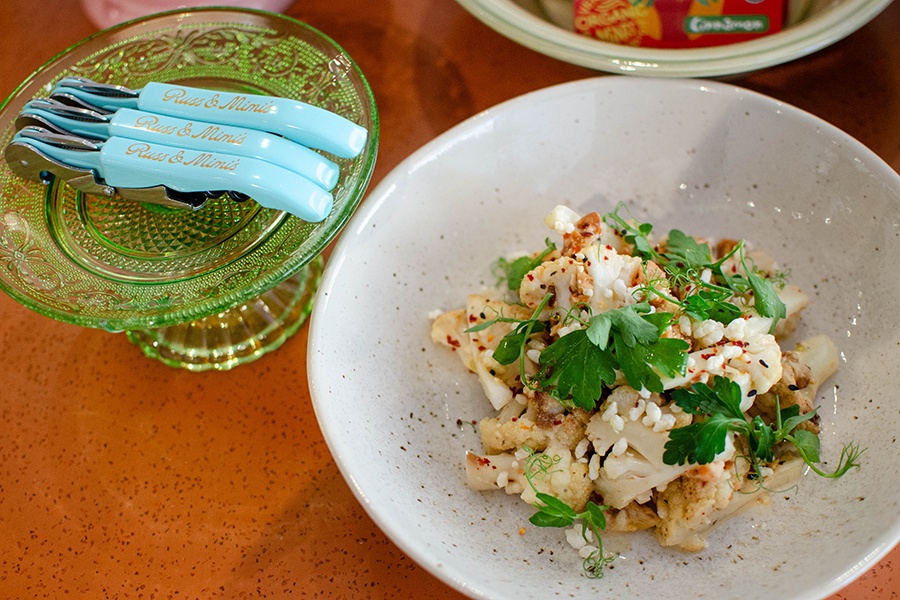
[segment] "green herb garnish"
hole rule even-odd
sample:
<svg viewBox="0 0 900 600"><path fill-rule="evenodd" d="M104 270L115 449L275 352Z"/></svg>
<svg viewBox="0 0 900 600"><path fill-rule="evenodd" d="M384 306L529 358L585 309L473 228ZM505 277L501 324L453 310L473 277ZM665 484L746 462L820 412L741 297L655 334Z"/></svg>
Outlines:
<svg viewBox="0 0 900 600"><path fill-rule="evenodd" d="M854 443L844 446L838 466L832 474L819 469L819 438L814 433L796 427L815 416L815 410L801 415L797 405L777 409L775 426L766 423L758 416L750 419L740 410L741 392L739 385L726 377L715 376L712 385L700 383L694 384L691 389L676 389L669 392L673 401L686 412L701 418L690 425L670 430L663 457L665 464L676 465L689 463L706 464L714 461L716 456L724 450L727 434L733 432L744 436L747 442L752 469L758 477L760 462L774 461L773 447L782 442L789 442L795 446L800 456L814 472L824 477L835 478L843 476L850 469L859 467L858 459L863 451Z"/></svg>
<svg viewBox="0 0 900 600"><path fill-rule="evenodd" d="M655 368L670 377L683 374L686 367L689 344L684 340L659 337L672 315L665 313L649 313L650 304L638 303L591 316L585 328L574 330L559 338L541 353L540 368L534 379L539 388L549 392L560 401L568 402L589 411L594 409L604 387L614 387L617 369L622 371L630 385L638 390L663 391L663 384Z"/></svg>
<svg viewBox="0 0 900 600"><path fill-rule="evenodd" d="M498 279L498 283L503 281L510 290L517 291L521 285L522 280L527 273L542 264L547 255L556 250L555 244L547 237L545 240L545 249L535 257L523 256L511 261L505 258L501 258L497 260L494 266L494 272Z"/></svg>
<svg viewBox="0 0 900 600"><path fill-rule="evenodd" d="M561 460L557 457L535 452L526 446L524 448L530 455L524 469L526 479L535 494L539 504L535 505L537 512L528 519L534 526L564 528L571 527L577 520L582 522L582 536L587 543L591 541L587 534L588 529L592 532L598 548L583 560L583 568L588 578L603 578L603 567L615 561L616 555L606 556L600 532L606 528L606 521L604 510L608 510L609 506L596 504L592 501L588 501L583 512L578 513L563 501L551 495L538 491L532 478L542 478L550 473L550 469Z"/></svg>
<svg viewBox="0 0 900 600"><path fill-rule="evenodd" d="M652 282L647 285L648 292L657 294L680 306L685 313L697 319L713 319L727 324L742 313L741 309L730 300L733 295L742 296L749 292L753 293L753 307L760 316L772 318L772 329L786 314L785 306L778 296L772 281L758 273L748 264L743 252L745 243L740 241L724 256L714 261L708 244L698 242L691 237L676 229L670 230L663 253L649 239L653 225L625 219L618 213L625 208L621 202L614 211L604 216L604 221L619 230L626 241L634 246L634 255L641 257L644 261L652 261L665 271L670 285L678 298L673 298L659 290ZM746 275L728 275L722 271L722 265L730 258L737 254ZM701 276L708 269L712 277L706 282Z"/></svg>

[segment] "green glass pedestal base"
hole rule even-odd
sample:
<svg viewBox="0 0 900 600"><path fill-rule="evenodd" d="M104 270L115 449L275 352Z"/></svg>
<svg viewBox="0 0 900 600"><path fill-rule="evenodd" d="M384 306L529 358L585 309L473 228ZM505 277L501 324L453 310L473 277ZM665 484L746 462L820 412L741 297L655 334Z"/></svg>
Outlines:
<svg viewBox="0 0 900 600"><path fill-rule="evenodd" d="M304 324L311 311L316 290L322 273L324 260L318 257L294 275L272 289L249 301L221 313L182 324L154 329L127 331L128 338L148 356L171 366L184 368L192 371L227 370L252 361L279 347Z"/></svg>

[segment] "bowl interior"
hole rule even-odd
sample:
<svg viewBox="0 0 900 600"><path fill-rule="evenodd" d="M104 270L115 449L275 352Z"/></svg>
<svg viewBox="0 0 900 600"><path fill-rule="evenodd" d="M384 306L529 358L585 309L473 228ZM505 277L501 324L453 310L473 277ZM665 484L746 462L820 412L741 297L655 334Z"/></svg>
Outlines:
<svg viewBox="0 0 900 600"><path fill-rule="evenodd" d="M787 62L815 52L849 35L867 23L889 5L891 0L813 0L792 3L791 24L782 31L758 39L715 47L684 49L661 49L634 47L601 41L576 34L566 22L571 3L564 0L457 0L460 5L497 32L531 49L561 60L596 70L622 74L662 77L718 77L746 73Z"/></svg>
<svg viewBox="0 0 900 600"><path fill-rule="evenodd" d="M376 521L415 560L464 593L483 598L612 597L821 598L834 591L886 552L899 538L895 436L900 419L889 398L899 374L900 333L892 326L900 282L887 274L900 249L900 178L877 157L843 133L807 114L764 97L723 84L631 78L599 78L550 88L490 109L425 146L385 178L347 228L329 263L311 323L309 368L315 409L330 447L355 493ZM622 557L601 581L583 578L579 559L559 531L535 529L526 521L532 512L516 497L471 491L465 486L464 453L482 450L472 422L493 413L478 383L451 353L429 341L430 314L464 306L466 295L494 283L489 266L497 257L540 248L549 234L542 220L554 205L564 203L581 212L610 210L624 200L639 218L699 235L745 238L770 251L813 299L794 341L819 333L829 334L841 351L840 371L820 393L824 457L834 461L843 442L854 439L867 448L862 469L834 482L806 476L798 489L772 495L772 504L721 525L710 537L709 549L693 554L660 548L648 534L609 540ZM347 344L352 333L370 343Z"/></svg>
<svg viewBox="0 0 900 600"><path fill-rule="evenodd" d="M199 211L190 211L80 193L59 179L46 186L20 179L0 160L0 240L10 267L0 275L0 286L18 300L38 312L72 323L118 329L157 327L191 320L219 312L272 288L317 256L342 227L359 202L373 171L378 142L378 119L371 88L351 58L327 36L302 23L280 15L245 10L203 9L187 13L173 12L127 23L92 36L56 57L24 82L3 105L0 115L0 147L5 147L15 133L15 118L28 100L45 96L59 78L75 75L137 89L152 81L298 99L342 115L370 130L367 146L357 158L345 160L328 156L340 165L341 177L334 190L335 206L325 222L313 224L251 202L237 203L225 197L211 200Z"/></svg>

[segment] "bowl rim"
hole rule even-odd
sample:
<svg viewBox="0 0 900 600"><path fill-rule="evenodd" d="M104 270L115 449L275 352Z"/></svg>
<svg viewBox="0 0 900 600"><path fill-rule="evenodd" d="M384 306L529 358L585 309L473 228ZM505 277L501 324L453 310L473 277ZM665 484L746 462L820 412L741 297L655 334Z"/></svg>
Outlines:
<svg viewBox="0 0 900 600"><path fill-rule="evenodd" d="M382 178L350 221L347 231L339 238L326 266L311 316L308 340L307 369L311 401L325 441L341 473L357 500L376 525L409 557L447 585L472 598L494 598L491 592L469 582L461 571L419 545L407 535L407 527L391 519L389 511L380 507L383 503L372 497L350 462L358 450L360 439L345 439L339 436L337 430L329 427L327 411L332 410L329 402L328 361L315 351L318 340L329 338L328 328L324 325L330 297L341 289L342 265L348 261L357 237L376 230L375 223L380 213L389 208L399 180L434 160L436 156L483 129L486 121L501 113L538 98L567 94L598 85L664 85L667 89L684 88L696 91L734 94L776 104L779 111L812 120L821 130L838 134L860 157L865 156L867 166L886 175L900 194L900 174L866 146L836 126L809 112L766 95L731 83L696 79L663 79L641 76L622 78L595 76L538 89L499 103L474 115L429 141L409 155ZM791 600L821 600L844 588L885 556L900 543L900 518L882 530L882 537L873 543L871 551L844 571L796 596Z"/></svg>
<svg viewBox="0 0 900 600"><path fill-rule="evenodd" d="M568 31L531 13L511 0L456 0L459 4L480 21L500 34L543 54L580 66L613 73L665 77L713 77L740 74L791 61L822 49L853 33L881 13L893 0L860 0L842 2L774 34L753 40L720 46L684 49L660 49L625 46L597 40Z"/></svg>

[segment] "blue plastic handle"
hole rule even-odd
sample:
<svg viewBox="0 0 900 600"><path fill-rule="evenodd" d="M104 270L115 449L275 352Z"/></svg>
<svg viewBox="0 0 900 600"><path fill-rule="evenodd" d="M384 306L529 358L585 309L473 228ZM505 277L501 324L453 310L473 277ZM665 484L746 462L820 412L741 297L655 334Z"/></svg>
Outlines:
<svg viewBox="0 0 900 600"><path fill-rule="evenodd" d="M175 117L248 128L278 134L305 146L322 150L342 158L355 158L364 149L368 135L365 128L333 112L298 101L277 97L216 91L155 82L148 83L142 90L137 90L137 97L124 97L100 94L75 87L67 87L63 79L54 89L54 93L68 93L92 105L108 110L117 111L124 108L138 109Z"/></svg>
<svg viewBox="0 0 900 600"><path fill-rule="evenodd" d="M94 122L66 116L44 108L38 103L28 103L22 111L23 116L38 116L66 131L80 136L101 140L116 136L198 150L222 152L264 160L291 170L317 183L327 190L333 189L338 180L340 172L337 164L306 147L276 135L255 130L181 119L130 109L121 109L107 118L107 122Z"/></svg>
<svg viewBox="0 0 900 600"><path fill-rule="evenodd" d="M117 137L112 137L101 143L100 151L71 150L16 134L14 141L30 144L45 154L61 162L85 169L92 169L111 186L119 188L145 188L163 185L177 191L188 192L215 190L233 190L249 196L265 207L288 212L310 222L319 222L325 219L333 207L333 196L318 185L292 171L262 160L228 154L193 150Z"/></svg>

